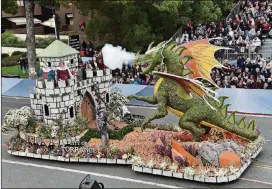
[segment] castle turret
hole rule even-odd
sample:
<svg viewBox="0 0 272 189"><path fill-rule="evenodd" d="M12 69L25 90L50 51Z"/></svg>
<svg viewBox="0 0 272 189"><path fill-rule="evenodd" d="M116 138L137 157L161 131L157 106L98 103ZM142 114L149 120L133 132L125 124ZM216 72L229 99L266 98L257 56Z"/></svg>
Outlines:
<svg viewBox="0 0 272 189"><path fill-rule="evenodd" d="M87 77L85 80L77 81L76 77L72 77L66 81L60 80L56 82L56 80L49 81L37 80L34 94L30 94L31 102L31 106L34 111L37 118L46 124L50 124L61 117L65 120L70 122L80 115L84 116L87 120L90 128L97 128L97 119L102 116L96 114L97 112L106 111L105 103L108 103L110 99L109 91L109 83L111 79L111 73L110 69L100 70L93 71L91 70L85 72ZM56 40L45 49L38 55L42 66L46 64L55 71L57 70L61 61L71 61L67 65L71 72L76 72L79 60L79 52L60 41ZM97 99L98 95L100 99L104 99L104 103Z"/></svg>

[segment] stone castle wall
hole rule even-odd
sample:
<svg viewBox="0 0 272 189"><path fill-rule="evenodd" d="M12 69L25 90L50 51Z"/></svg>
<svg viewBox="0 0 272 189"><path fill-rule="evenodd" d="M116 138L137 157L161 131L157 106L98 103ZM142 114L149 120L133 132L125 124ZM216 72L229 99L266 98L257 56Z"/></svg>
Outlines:
<svg viewBox="0 0 272 189"><path fill-rule="evenodd" d="M63 61L67 64L66 65L70 70L71 71L75 71L77 70L78 62L78 57L79 55L77 54L73 54L75 55L69 55L64 57L56 58L39 58L40 62L40 66L43 67L45 63L51 62L51 66L48 66L53 70L57 70L57 68L61 65L59 65L61 61Z"/></svg>
<svg viewBox="0 0 272 189"><path fill-rule="evenodd" d="M81 106L84 96L88 91L94 101L95 109L104 109L106 112L105 104L101 103L97 100L98 97L95 93L94 88L95 84L99 89L99 96L105 100L105 102L109 102L109 82L111 79L111 74L110 69L104 69L106 70L87 71L87 80L78 81L75 79L70 79L68 82L68 86L62 81L58 83L59 88L55 88L53 82L49 82L37 81L37 85L34 93L30 94L31 107L32 107L38 120L46 123L44 124L50 124L58 119L62 115L63 119L69 121L73 121L77 115L81 114Z"/></svg>

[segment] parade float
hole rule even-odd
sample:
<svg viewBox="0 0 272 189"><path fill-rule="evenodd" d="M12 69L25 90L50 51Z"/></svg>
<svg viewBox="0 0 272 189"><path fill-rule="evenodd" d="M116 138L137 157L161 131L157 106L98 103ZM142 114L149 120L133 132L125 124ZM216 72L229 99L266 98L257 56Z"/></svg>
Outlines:
<svg viewBox="0 0 272 189"><path fill-rule="evenodd" d="M214 57L215 51L225 48L210 45L207 39L182 45L175 42L163 42L152 48L152 43L145 54L136 56L133 65L142 65L144 74L152 74L159 77L154 88L154 95L150 97L132 95L125 97L116 87L110 91L109 84L111 77L110 70L86 70L86 78L76 75L80 70L78 63L78 52L59 41L55 41L39 55L41 66L45 66L43 73L47 70L55 70L56 76L52 79L48 79L48 74L43 75L42 79L37 79L37 84L30 97L31 107L23 107L19 109L11 110L4 116L4 129L14 128L17 132L7 144L8 152L13 155L67 162L117 164L128 164L132 166L132 170L137 172L164 176L210 183L221 183L236 180L250 164L252 159L260 153L264 140L258 130L255 120L245 123L245 118L236 121L235 111L228 115L228 108L229 104L225 104L226 96L216 97L216 86L211 79L210 72L213 67L222 67ZM131 98L157 105L157 111L151 116L146 118L131 114L125 106ZM153 124L152 120L164 118L170 111L181 118L178 123L160 124ZM164 72L155 71L164 64Z"/></svg>

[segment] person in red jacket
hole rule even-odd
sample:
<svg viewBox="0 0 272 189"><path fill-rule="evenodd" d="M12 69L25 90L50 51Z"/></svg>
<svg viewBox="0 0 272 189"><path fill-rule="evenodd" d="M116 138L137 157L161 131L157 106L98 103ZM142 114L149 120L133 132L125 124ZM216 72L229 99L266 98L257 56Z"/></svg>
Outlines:
<svg viewBox="0 0 272 189"><path fill-rule="evenodd" d="M262 26L262 34L265 35L269 33L270 29L270 25L266 20L265 22Z"/></svg>

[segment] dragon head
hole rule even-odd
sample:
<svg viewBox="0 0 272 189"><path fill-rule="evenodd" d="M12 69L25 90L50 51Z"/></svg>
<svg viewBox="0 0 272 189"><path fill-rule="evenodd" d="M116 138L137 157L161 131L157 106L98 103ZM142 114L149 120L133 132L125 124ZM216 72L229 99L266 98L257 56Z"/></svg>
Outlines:
<svg viewBox="0 0 272 189"><path fill-rule="evenodd" d="M156 67L162 63L162 53L161 55L162 49L162 45L166 42L163 42L152 48L153 42L148 46L148 48L145 54L141 54L140 56L139 51L137 54L134 60L133 65L134 67L141 66L144 75L145 74L149 74L156 69Z"/></svg>

